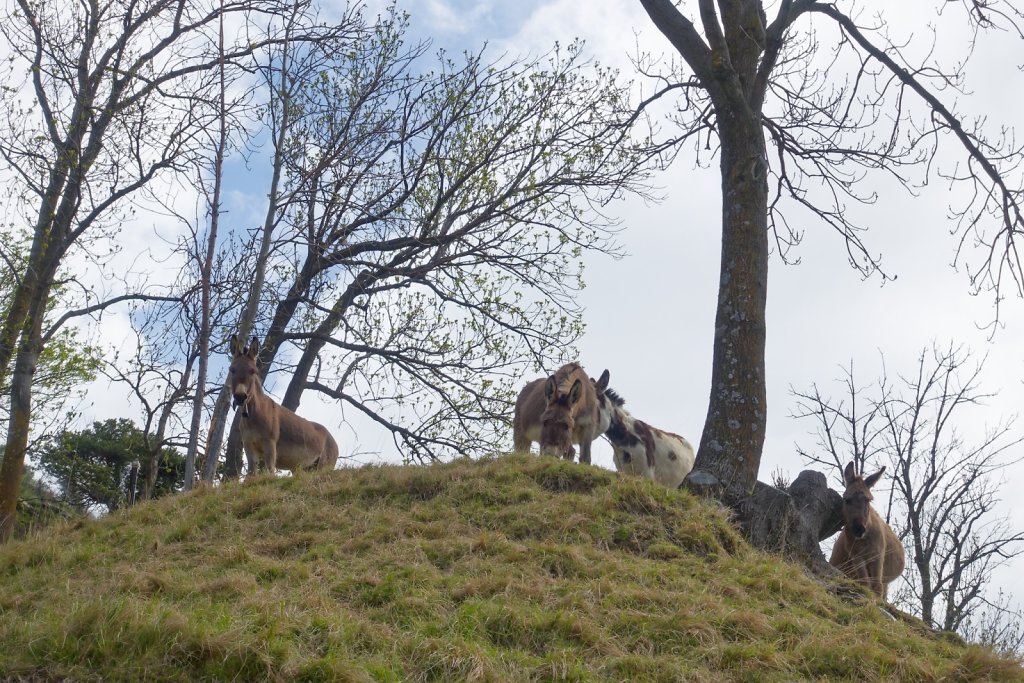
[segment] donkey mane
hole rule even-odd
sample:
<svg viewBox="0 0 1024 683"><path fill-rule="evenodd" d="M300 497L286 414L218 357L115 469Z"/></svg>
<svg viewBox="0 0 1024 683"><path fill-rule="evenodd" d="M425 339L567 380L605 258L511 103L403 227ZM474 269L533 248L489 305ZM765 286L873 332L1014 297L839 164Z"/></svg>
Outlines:
<svg viewBox="0 0 1024 683"><path fill-rule="evenodd" d="M605 389L604 394L615 407L621 407L625 405L625 399L619 395L616 391L609 387Z"/></svg>

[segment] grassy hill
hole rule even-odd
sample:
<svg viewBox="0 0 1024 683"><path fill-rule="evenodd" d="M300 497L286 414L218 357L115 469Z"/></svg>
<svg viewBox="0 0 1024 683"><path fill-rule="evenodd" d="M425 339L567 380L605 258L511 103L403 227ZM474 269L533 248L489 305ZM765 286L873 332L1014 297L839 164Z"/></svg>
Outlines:
<svg viewBox="0 0 1024 683"><path fill-rule="evenodd" d="M506 457L438 466L367 468L276 479L265 477L156 501L107 518L62 528L0 548L0 680L61 681L299 680L304 681L561 681L1024 680L1019 664L888 619L867 597L853 604L791 564L748 548L715 506L634 478L547 458Z"/></svg>

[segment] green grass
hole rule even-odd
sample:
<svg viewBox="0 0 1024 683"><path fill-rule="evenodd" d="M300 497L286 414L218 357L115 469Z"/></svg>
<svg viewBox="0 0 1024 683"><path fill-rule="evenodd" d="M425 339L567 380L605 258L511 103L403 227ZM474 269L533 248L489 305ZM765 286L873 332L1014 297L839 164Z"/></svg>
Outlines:
<svg viewBox="0 0 1024 683"><path fill-rule="evenodd" d="M866 597L852 604L794 565L748 548L716 506L642 480L548 458L516 456L428 467L375 467L278 479L265 477L156 501L100 520L59 527L0 548L0 680L145 681L215 680L270 681L561 681L1024 680L1020 664L889 619Z"/></svg>

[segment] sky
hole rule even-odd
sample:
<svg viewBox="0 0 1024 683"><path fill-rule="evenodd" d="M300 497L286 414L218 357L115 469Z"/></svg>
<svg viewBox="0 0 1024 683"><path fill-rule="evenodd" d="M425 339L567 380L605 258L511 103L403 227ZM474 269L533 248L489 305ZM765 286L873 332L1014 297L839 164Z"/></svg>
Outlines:
<svg viewBox="0 0 1024 683"><path fill-rule="evenodd" d="M796 406L789 389L806 390L814 382L826 393L852 360L864 383L878 376L883 353L889 376L912 370L919 352L933 345L963 344L987 359L981 387L996 395L963 425L968 436L1019 411L1024 401L1024 304L1011 291L1002 306L1003 327L991 335L992 301L990 294L972 295L965 272L951 267L957 245L946 210L956 191L938 182L922 188L913 197L896 184L872 179L879 194L875 205L857 209L871 227L864 240L896 280L884 283L877 276L865 280L847 264L844 244L829 229L805 216L796 218L805 240L790 256L799 259L799 265L786 265L774 254L770 266L767 320L768 423L760 478L768 481L776 470L791 478L804 467L794 445L813 448L812 424L789 417ZM692 154L682 153L668 170L653 179L665 199L654 204L630 197L609 208L622 224L617 239L625 255L618 260L599 253L586 256L586 287L579 296L587 329L578 346L580 361L594 377L607 367L613 388L626 398L631 413L652 425L681 434L697 446L707 409L719 267L721 199L717 167L696 168ZM486 42L490 55L540 55L579 36L595 59L631 75L630 57L637 49L670 57L673 51L635 0L481 0L401 0L399 6L410 13L413 33L449 50L477 52ZM1009 125L1024 131L1024 74L1016 67L1024 61L1024 40L1005 34L979 43L968 66L970 94L957 100L970 115L987 117L992 126ZM939 21L937 52L965 55L969 39L963 21L921 15L922 3L877 2L898 37L914 37L926 48L933 45L927 22ZM344 452L360 452L359 461L395 460L390 436L362 428L354 415L342 424L336 406L306 398L299 412L331 427ZM124 413L115 403L92 401L86 415L98 419ZM127 331L125 320L107 315L104 337L116 339ZM611 448L603 441L594 443L594 464L612 468ZM1006 498L1024 481L1024 464L1007 471ZM1024 527L1024 510L1005 506L1017 528ZM235 206L258 206L237 195ZM253 223L261 221L260 210L253 210Z"/></svg>

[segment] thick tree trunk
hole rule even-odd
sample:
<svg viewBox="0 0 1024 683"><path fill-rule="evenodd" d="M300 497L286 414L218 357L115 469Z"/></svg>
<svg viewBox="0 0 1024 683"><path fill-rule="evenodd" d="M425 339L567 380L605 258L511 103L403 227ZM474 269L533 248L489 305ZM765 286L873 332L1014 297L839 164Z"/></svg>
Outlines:
<svg viewBox="0 0 1024 683"><path fill-rule="evenodd" d="M768 192L764 143L759 119L751 114L750 118L719 115L722 156L723 229L720 280L714 337L712 375L709 407L692 478L730 492L735 497L752 493L757 479L766 427L765 348L768 265L767 202Z"/></svg>
<svg viewBox="0 0 1024 683"><path fill-rule="evenodd" d="M55 243L57 232L54 225L56 218L56 208L68 178L68 168L61 163L51 172L46 191L42 199L34 228L32 244L24 271L14 291L11 302L3 312L5 318L0 326L0 387L4 384L17 347L19 337L26 324L32 302L36 298L39 287L45 286L49 292L49 281L42 277L42 273L50 270L45 265L60 257Z"/></svg>
<svg viewBox="0 0 1024 683"><path fill-rule="evenodd" d="M10 412L7 438L0 470L0 544L10 539L14 531L20 486L23 475L30 428L31 413L32 383L42 345L42 321L45 310L46 293L49 288L45 287L46 292L38 292L30 308L26 327L23 331L11 379L10 398Z"/></svg>
<svg viewBox="0 0 1024 683"><path fill-rule="evenodd" d="M160 453L162 449L158 449L147 454L147 459L144 465L141 490L139 494L140 500L147 500L151 499L154 491L159 468Z"/></svg>
<svg viewBox="0 0 1024 683"><path fill-rule="evenodd" d="M29 303L34 293L37 282L34 268L26 268L24 275L15 288L10 303L3 312L4 316L3 322L0 326L0 386L5 386L11 362L14 358L20 331L25 322Z"/></svg>
<svg viewBox="0 0 1024 683"><path fill-rule="evenodd" d="M0 470L0 543L9 540L14 530L20 485L24 472L25 450L27 446L31 411L31 378L34 371L34 363L29 352L19 352L17 356L11 382L11 402L8 431L8 437Z"/></svg>
<svg viewBox="0 0 1024 683"><path fill-rule="evenodd" d="M824 474L810 470L803 470L787 489L807 527L817 530L817 541L819 542L836 534L841 530L844 522L842 516L842 494L828 487L827 480Z"/></svg>

